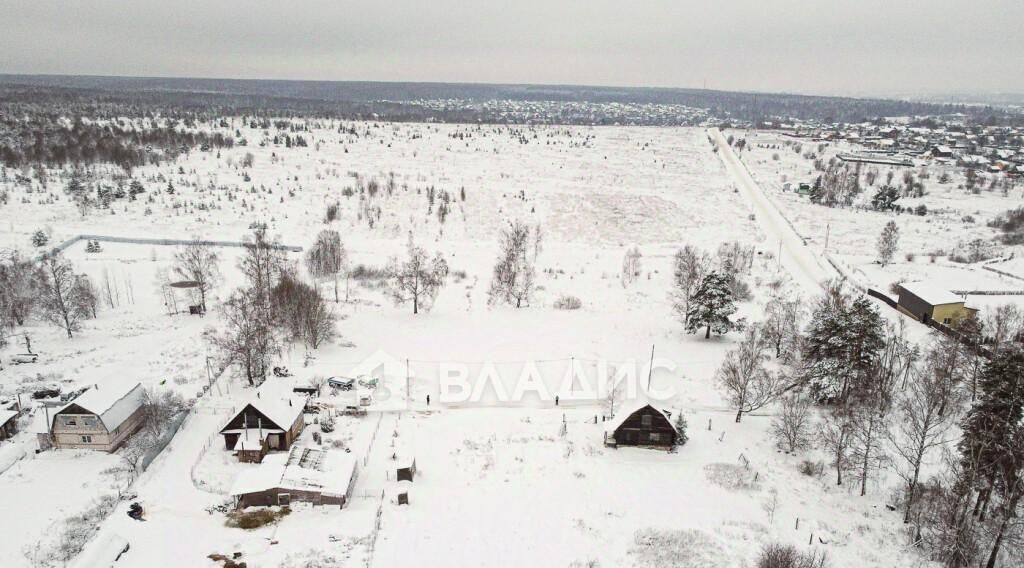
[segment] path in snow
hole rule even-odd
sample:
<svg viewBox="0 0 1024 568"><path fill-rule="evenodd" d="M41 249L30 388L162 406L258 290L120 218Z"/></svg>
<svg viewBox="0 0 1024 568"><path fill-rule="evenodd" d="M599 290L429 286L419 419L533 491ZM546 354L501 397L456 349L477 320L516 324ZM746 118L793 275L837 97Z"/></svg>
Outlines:
<svg viewBox="0 0 1024 568"><path fill-rule="evenodd" d="M824 265L793 229L788 221L756 183L745 166L735 154L726 139L718 128L709 128L708 132L718 149L718 153L740 192L750 204L760 225L765 232L769 243L781 257L781 264L799 286L808 292L818 293L825 281L839 277L838 273L833 269Z"/></svg>

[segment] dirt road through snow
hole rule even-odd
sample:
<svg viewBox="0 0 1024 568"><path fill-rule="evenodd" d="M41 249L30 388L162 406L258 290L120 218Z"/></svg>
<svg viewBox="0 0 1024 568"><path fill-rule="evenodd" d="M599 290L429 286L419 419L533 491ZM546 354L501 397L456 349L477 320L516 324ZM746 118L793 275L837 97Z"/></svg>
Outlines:
<svg viewBox="0 0 1024 568"><path fill-rule="evenodd" d="M737 188L751 206L757 220L767 235L768 242L776 254L780 254L782 265L798 285L808 292L817 293L825 280L839 277L838 273L824 262L819 260L814 253L795 232L786 219L752 178L746 167L735 154L724 136L718 128L709 128L708 133L718 148L718 153Z"/></svg>

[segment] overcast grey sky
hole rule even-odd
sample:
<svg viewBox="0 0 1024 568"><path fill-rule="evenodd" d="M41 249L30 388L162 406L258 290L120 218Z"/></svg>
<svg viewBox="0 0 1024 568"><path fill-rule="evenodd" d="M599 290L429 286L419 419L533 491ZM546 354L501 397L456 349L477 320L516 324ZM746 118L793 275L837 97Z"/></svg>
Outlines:
<svg viewBox="0 0 1024 568"><path fill-rule="evenodd" d="M1024 0L474 0L1 0L0 5L0 73L22 73L351 80L535 83L686 87L730 89L860 95L965 91L1024 91Z"/></svg>

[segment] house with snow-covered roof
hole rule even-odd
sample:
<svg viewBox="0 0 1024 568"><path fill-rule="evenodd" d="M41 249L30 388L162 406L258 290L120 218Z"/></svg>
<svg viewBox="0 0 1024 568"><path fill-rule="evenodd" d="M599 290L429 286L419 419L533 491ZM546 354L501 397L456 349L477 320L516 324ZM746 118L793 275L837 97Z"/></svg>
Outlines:
<svg viewBox="0 0 1024 568"><path fill-rule="evenodd" d="M927 282L899 283L897 307L898 310L926 324L933 320L948 326L957 320L974 315L978 311L965 306L965 298L937 285Z"/></svg>
<svg viewBox="0 0 1024 568"><path fill-rule="evenodd" d="M114 382L98 383L84 393L55 412L47 414L48 442L54 449L91 449L112 452L143 425L143 411L145 392L141 384L137 382Z"/></svg>
<svg viewBox="0 0 1024 568"><path fill-rule="evenodd" d="M301 433L305 425L303 414L305 401L292 397L275 397L270 394L260 393L260 397L242 407L227 423L220 431L224 438L226 448L235 453L240 462L261 462L268 452L276 450L288 450Z"/></svg>
<svg viewBox="0 0 1024 568"><path fill-rule="evenodd" d="M637 402L619 410L612 419L605 421L605 444L614 447L623 446L674 447L679 433L671 421L669 413L644 402Z"/></svg>
<svg viewBox="0 0 1024 568"><path fill-rule="evenodd" d="M257 468L243 471L236 478L230 492L238 508L253 506L288 506L295 501L309 502L315 505L336 505L343 508L351 497L357 471L356 459L351 453L304 447L296 445L286 454L281 453L268 456Z"/></svg>

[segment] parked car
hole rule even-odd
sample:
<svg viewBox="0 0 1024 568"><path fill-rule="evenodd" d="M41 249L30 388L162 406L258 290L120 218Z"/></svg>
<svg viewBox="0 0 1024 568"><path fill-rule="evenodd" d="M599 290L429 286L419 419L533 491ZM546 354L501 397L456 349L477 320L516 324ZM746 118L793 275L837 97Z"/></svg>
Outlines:
<svg viewBox="0 0 1024 568"><path fill-rule="evenodd" d="M72 391L66 392L60 395L60 400L64 402L71 401L75 399L90 388L89 386L86 386Z"/></svg>
<svg viewBox="0 0 1024 568"><path fill-rule="evenodd" d="M38 390L32 393L32 398L37 400L58 397L60 394L60 389L48 388Z"/></svg>
<svg viewBox="0 0 1024 568"><path fill-rule="evenodd" d="M38 359L38 354L32 353L21 353L12 355L10 359L11 363L16 364L36 363Z"/></svg>
<svg viewBox="0 0 1024 568"><path fill-rule="evenodd" d="M378 386L379 379L375 378L360 378L358 382L362 387L369 389L374 389Z"/></svg>
<svg viewBox="0 0 1024 568"><path fill-rule="evenodd" d="M328 378L328 384L331 388L346 391L353 390L355 383L355 379L337 376L339 377L332 377Z"/></svg>
<svg viewBox="0 0 1024 568"><path fill-rule="evenodd" d="M281 366L277 366L272 369L274 376L281 378L293 376L290 372L287 367Z"/></svg>

